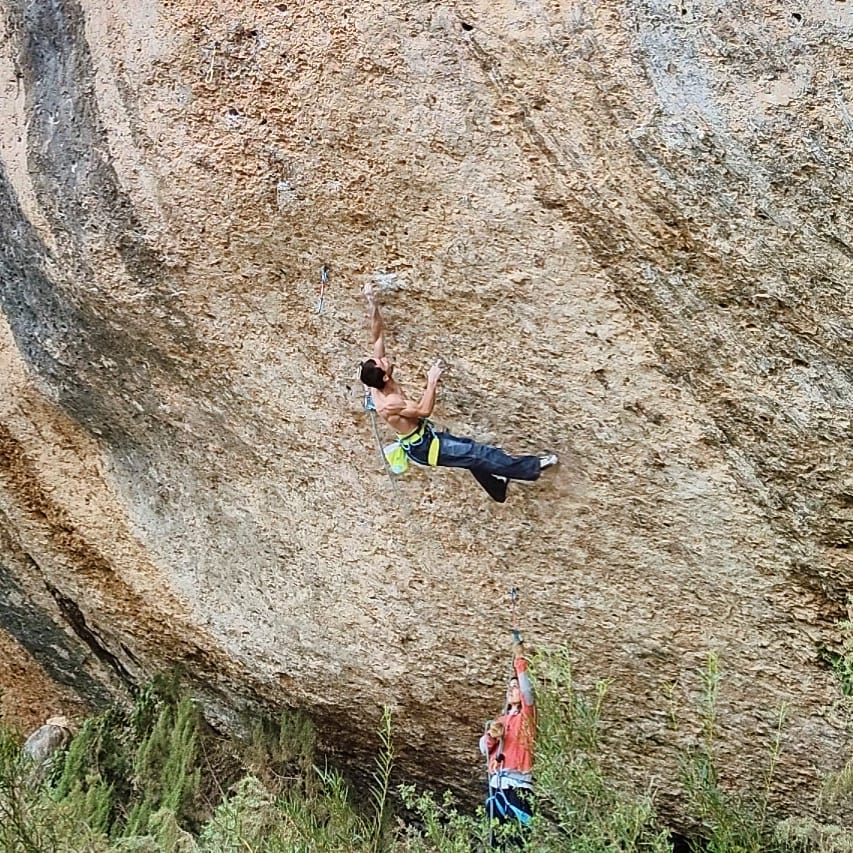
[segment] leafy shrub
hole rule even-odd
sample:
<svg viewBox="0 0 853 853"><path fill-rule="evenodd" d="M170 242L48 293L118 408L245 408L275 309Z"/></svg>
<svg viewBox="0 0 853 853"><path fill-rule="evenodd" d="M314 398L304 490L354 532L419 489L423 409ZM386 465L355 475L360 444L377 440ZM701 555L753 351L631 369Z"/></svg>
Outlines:
<svg viewBox="0 0 853 853"><path fill-rule="evenodd" d="M459 809L449 792L440 797L410 786L392 787L394 751L390 710L384 710L376 759L365 802L356 802L339 771L318 764L314 729L306 718L291 711L255 724L246 743L227 742L207 730L194 704L167 682L156 681L142 690L131 708L113 708L86 721L65 752L57 757L47 773L36 773L21 753L19 736L0 727L0 849L5 853L160 853L464 853L486 849L494 832L481 805L472 815ZM608 691L605 681L586 693L575 685L569 652L560 649L534 660L539 718L536 815L522 842L529 853L663 853L673 848L656 815L651 790L633 790L605 773L601 752L602 710ZM702 829L692 849L720 853L852 853L853 839L849 830L801 818L775 823L770 817L769 796L780 748L784 712L780 713L761 790L736 794L724 789L719 778L717 714L720 670L712 654L703 673L702 734L699 745L681 755L681 777L694 822ZM520 847L509 826L496 832L499 844L507 849ZM394 818L395 792L411 817L407 822ZM217 748L234 766L209 762Z"/></svg>

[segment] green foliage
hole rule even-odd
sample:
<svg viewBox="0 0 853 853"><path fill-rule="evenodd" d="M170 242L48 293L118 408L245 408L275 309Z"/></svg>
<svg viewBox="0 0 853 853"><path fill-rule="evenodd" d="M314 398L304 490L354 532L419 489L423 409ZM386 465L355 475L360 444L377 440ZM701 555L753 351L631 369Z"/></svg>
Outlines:
<svg viewBox="0 0 853 853"><path fill-rule="evenodd" d="M189 700L175 701L153 685L142 692L133 709L114 708L86 721L63 755L56 756L46 773L22 757L17 739L7 731L0 730L0 848L4 851L96 851L140 849L154 845L156 849L175 849L175 834L166 832L171 821L174 825L198 783L199 771L194 766L198 714ZM171 846L157 847L164 831Z"/></svg>
<svg viewBox="0 0 853 853"><path fill-rule="evenodd" d="M286 843L279 850L292 850L296 853L324 853L360 853L367 850L371 840L372 822L355 808L350 798L349 788L339 771L315 768L321 787L312 799L306 800L293 791L279 802Z"/></svg>
<svg viewBox="0 0 853 853"><path fill-rule="evenodd" d="M197 735L199 722L197 709L190 700L184 699L176 704L162 701L149 722L150 730L137 730L142 738L133 758L133 805L130 810L124 834L133 835L146 832L152 813L164 808L176 816L183 816L185 807L200 783L200 771L196 766Z"/></svg>
<svg viewBox="0 0 853 853"><path fill-rule="evenodd" d="M12 851L23 851L27 853L40 853L41 850L49 847L52 841L49 837L36 798L28 796L25 767L17 739L10 731L3 729L0 733L0 849Z"/></svg>
<svg viewBox="0 0 853 853"><path fill-rule="evenodd" d="M72 817L92 830L114 838L143 836L148 832L150 819L155 812L165 809L181 820L185 815L185 808L199 786L200 776L196 755L199 719L197 710L189 699L178 700L166 682L155 682L142 690L131 709L113 708L85 722L52 775L51 795Z"/></svg>
<svg viewBox="0 0 853 853"><path fill-rule="evenodd" d="M597 684L592 698L579 691L574 682L570 657L566 649L554 653L540 655L536 662L539 723L536 767L540 805L551 819L536 821L531 845L535 850L598 851L620 850L666 851L670 849L666 833L657 825L651 792L630 792L607 777L601 763L599 736L601 725L601 712L608 686L603 680Z"/></svg>
<svg viewBox="0 0 853 853"><path fill-rule="evenodd" d="M853 758L850 758L841 770L828 776L824 782L820 797L822 805L830 805L847 800L853 795Z"/></svg>
<svg viewBox="0 0 853 853"><path fill-rule="evenodd" d="M764 787L759 791L736 792L725 790L720 783L717 756L717 721L719 690L721 675L717 656L711 652L702 675L703 685L702 714L703 727L700 745L682 755L681 766L682 780L688 796L692 814L702 825L702 837L693 844L693 849L718 853L756 853L783 849L774 838L773 828L768 820L768 807L771 787L781 748L781 735L785 717L785 708L779 710L774 738L769 748L769 759L764 779Z"/></svg>
<svg viewBox="0 0 853 853"><path fill-rule="evenodd" d="M112 780L116 780L123 792L126 788L123 759L124 751L120 749L113 736L115 723L118 717L111 711L99 717L87 720L69 746L63 761L55 761L53 765L54 786L51 793L56 802L64 803L66 811L80 822L86 824L95 832L108 833L112 820L114 802L122 795L115 790Z"/></svg>
<svg viewBox="0 0 853 853"><path fill-rule="evenodd" d="M266 788L278 792L295 783L309 785L316 783L317 777L312 771L316 746L316 735L312 722L305 715L289 710L284 710L276 721L264 717L253 722L249 742L244 755L245 763L251 774L255 775Z"/></svg>
<svg viewBox="0 0 853 853"><path fill-rule="evenodd" d="M199 835L198 850L213 853L236 853L250 849L257 852L266 849L265 844L279 821L273 797L255 776L247 776L239 782L231 795L222 801Z"/></svg>
<svg viewBox="0 0 853 853"><path fill-rule="evenodd" d="M489 833L485 812L482 807L477 810L476 817L460 814L451 793L446 791L440 801L430 793L418 792L414 786L404 784L399 790L401 799L406 808L417 816L417 826L402 827L401 842L409 853L468 853L472 849L486 848Z"/></svg>
<svg viewBox="0 0 853 853"><path fill-rule="evenodd" d="M780 849L794 853L853 853L853 836L849 828L831 824L823 824L812 818L797 817L781 821L774 830L773 840Z"/></svg>
<svg viewBox="0 0 853 853"><path fill-rule="evenodd" d="M846 717L848 728L853 728L853 621L844 621L839 624L842 640L839 651L831 651L825 648L821 650L822 658L830 664L839 681L840 687L844 697L841 703L841 711ZM826 778L820 794L820 800L823 807L848 800L853 796L853 758L849 758L844 767ZM847 596L848 613L853 609L853 596Z"/></svg>
<svg viewBox="0 0 853 853"><path fill-rule="evenodd" d="M84 808L72 798L57 802L49 780L38 766L21 754L19 738L13 733L0 727L0 849L6 853L48 853L52 851L98 853L107 849L105 839L78 816ZM88 808L97 813L98 804L92 803Z"/></svg>
<svg viewBox="0 0 853 853"><path fill-rule="evenodd" d="M458 808L449 792L440 798L404 785L397 792L411 819L393 821L394 796L391 785L395 754L390 710L385 707L379 734L380 744L365 797L354 800L340 772L317 764L316 737L310 722L293 711L255 725L246 743L227 742L205 729L194 705L168 683L158 682L141 691L132 708L115 708L87 721L46 773L21 757L19 736L0 727L0 851L12 853L268 853L465 853L487 849L490 827L482 806L473 815ZM602 712L607 695L606 681L585 692L574 683L570 656L563 650L539 656L535 662L539 724L537 743L537 812L520 845L530 853L665 853L671 850L666 830L657 821L651 791L630 790L609 776L602 754ZM842 828L799 818L773 824L768 805L780 749L784 713L780 712L763 783L755 792L733 793L720 780L718 706L721 679L718 661L712 654L703 673L702 734L696 747L682 756L681 777L689 799L692 820L702 829L693 849L719 853L853 853L853 836ZM511 826L497 830L507 849L521 849ZM223 764L225 755L236 765Z"/></svg>
<svg viewBox="0 0 853 853"><path fill-rule="evenodd" d="M379 853L383 848L383 842L386 832L388 820L388 798L390 787L390 780L394 757L392 735L392 721L390 708L386 705L383 710L382 724L379 732L381 744L379 752L376 758L376 765L373 776L373 781L369 789L374 811L370 834L371 843L369 848L372 853Z"/></svg>
<svg viewBox="0 0 853 853"><path fill-rule="evenodd" d="M236 785L232 794L222 801L199 835L198 842L199 853L228 853L251 850L255 853L353 853L374 850L374 828L377 822L361 816L351 803L348 786L339 772L315 767L311 770L317 781L308 787L314 792L308 797L299 784L275 797L255 776L247 776Z"/></svg>
<svg viewBox="0 0 853 853"><path fill-rule="evenodd" d="M838 679L842 693L849 699L853 699L853 621L843 621L838 624L841 635L841 646L833 649L823 646L819 649L822 660L829 664ZM853 611L853 596L848 596L847 602L848 612Z"/></svg>

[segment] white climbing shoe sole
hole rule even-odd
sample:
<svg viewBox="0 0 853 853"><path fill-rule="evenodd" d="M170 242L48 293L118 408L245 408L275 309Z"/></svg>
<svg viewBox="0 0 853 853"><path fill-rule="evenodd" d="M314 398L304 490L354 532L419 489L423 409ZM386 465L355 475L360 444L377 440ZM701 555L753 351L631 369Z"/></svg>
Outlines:
<svg viewBox="0 0 853 853"><path fill-rule="evenodd" d="M552 453L539 456L540 470L544 470L550 467L556 466L559 462L558 454Z"/></svg>

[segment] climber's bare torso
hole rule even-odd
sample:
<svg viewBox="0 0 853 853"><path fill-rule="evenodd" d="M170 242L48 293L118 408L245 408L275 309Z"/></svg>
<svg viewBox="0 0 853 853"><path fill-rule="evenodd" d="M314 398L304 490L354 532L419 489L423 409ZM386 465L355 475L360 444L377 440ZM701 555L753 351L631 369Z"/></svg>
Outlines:
<svg viewBox="0 0 853 853"><path fill-rule="evenodd" d="M402 415L408 406L403 389L396 381L390 378L383 389L371 389L371 394L377 412L398 435L405 436L415 431L419 424L419 419ZM393 365L382 364L389 359L375 359L389 374L393 369Z"/></svg>

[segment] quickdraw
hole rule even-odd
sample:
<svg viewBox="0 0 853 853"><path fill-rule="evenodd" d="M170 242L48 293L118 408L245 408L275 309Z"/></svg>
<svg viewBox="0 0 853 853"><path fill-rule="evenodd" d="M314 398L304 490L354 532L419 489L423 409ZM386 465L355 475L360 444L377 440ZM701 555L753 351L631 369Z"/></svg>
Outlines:
<svg viewBox="0 0 853 853"><path fill-rule="evenodd" d="M320 293L316 305L316 314L322 314L324 307L324 302L326 287L328 282L329 272L327 265L323 264L320 271Z"/></svg>

